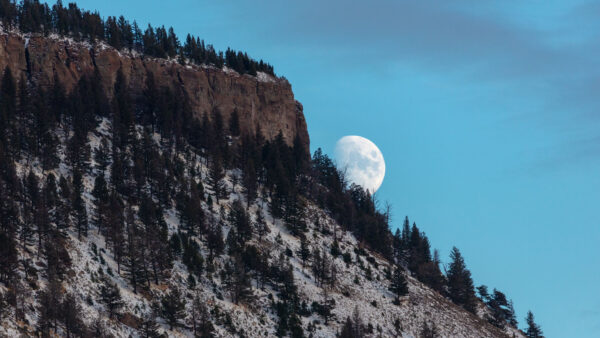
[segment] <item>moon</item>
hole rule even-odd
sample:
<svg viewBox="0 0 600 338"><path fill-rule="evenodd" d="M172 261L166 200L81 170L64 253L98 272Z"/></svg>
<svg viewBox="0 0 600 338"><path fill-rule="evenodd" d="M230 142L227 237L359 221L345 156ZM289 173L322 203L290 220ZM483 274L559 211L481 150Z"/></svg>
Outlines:
<svg viewBox="0 0 600 338"><path fill-rule="evenodd" d="M360 186L371 194L375 193L382 184L385 174L385 162L382 154L378 147L371 141L366 138L359 136L351 135L343 137L337 141L335 149L335 157L339 169L346 172L346 177L350 182Z"/></svg>

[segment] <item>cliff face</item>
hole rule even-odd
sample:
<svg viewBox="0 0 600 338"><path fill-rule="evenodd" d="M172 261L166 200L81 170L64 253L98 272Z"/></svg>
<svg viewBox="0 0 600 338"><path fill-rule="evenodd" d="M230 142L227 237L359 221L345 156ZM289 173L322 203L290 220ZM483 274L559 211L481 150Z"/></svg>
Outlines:
<svg viewBox="0 0 600 338"><path fill-rule="evenodd" d="M0 36L0 69L9 66L18 80L23 74L37 84L50 86L57 77L70 90L82 76L92 74L97 67L108 97L112 96L113 85L119 68L124 72L134 95L139 95L145 87L145 81L151 72L158 86L181 87L189 99L194 115L201 119L203 113L210 114L215 108L219 109L226 122L234 109L238 111L242 133L253 133L259 126L266 139L273 139L281 131L287 143L291 145L296 134L308 150L309 138L301 104L295 101L291 86L287 80L263 74L254 77L212 67L189 65L181 65L174 61L152 58L134 53L122 53L104 44L93 45L61 38L45 37L38 35L27 37L17 34L2 32Z"/></svg>

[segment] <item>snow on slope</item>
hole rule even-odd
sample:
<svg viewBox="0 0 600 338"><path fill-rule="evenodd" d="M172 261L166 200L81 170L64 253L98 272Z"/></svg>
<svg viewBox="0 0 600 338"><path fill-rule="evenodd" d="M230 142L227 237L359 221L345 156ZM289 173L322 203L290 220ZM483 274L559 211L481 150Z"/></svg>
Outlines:
<svg viewBox="0 0 600 338"><path fill-rule="evenodd" d="M335 301L334 316L325 326L323 318L315 314L302 318L304 328L314 325L313 337L334 337L345 321L357 308L365 324L373 328L373 336L392 337L418 337L424 323L435 323L442 337L523 337L522 333L512 328L501 331L480 318L463 310L413 278L409 277L409 295L403 298L399 305L393 305L394 295L388 290L389 282L384 275L390 265L383 259L361 247L354 236L341 230L325 211L307 201L307 240L311 248L329 252L335 232L342 252L350 253L351 263L345 263L341 256L333 260L337 270L338 282L328 295ZM66 282L66 291L75 294L80 303L85 322L89 324L97 320L103 321L111 334L118 337L139 336L136 326L140 318L152 315L150 294L142 292L135 294L125 278L118 275L116 263L106 246L105 238L92 225L87 238L78 241L75 231L69 231L68 248L73 262L72 271ZM260 290L252 283L255 301L252 305L235 304L231 302L217 273L210 274L204 273L194 289L189 288L186 281L188 273L181 261L176 261L169 280L159 285L152 284L150 292L159 295L173 288L178 288L187 295L188 314L192 296L199 295L211 309L212 320L219 337L233 337L232 329L223 318L225 313L229 315L234 329L248 337L274 336L277 320L269 298L277 299L277 292L267 285ZM253 219L262 211L269 230L262 239L254 238L251 242L270 254L271 260L276 260L289 248L294 254L290 258L300 298L310 304L314 301L323 302L323 289L316 284L309 267L304 268L296 253L300 247L300 240L289 232L281 220L273 218L268 211L268 198L260 194L257 202L249 208ZM129 314L119 319L109 319L105 308L97 302L100 278L108 278L119 285L125 304L121 312ZM224 238L231 227L226 216L234 200L243 200L240 186L233 186L233 178L240 175L238 170L228 172L228 189L231 193L229 198L210 207L203 201L203 207L209 220L223 224ZM28 311L27 319L30 324L16 323L10 315L0 324L0 336L17 337L19 325L32 335L37 319L33 311ZM95 133L89 134L89 144L93 150L99 146L101 138L109 138L110 122L104 118ZM84 196L90 216L93 212L91 191L97 171L92 170L84 176L85 188ZM189 337L193 332L183 326L170 330L164 320L157 318L161 330L171 337ZM22 177L31 171L41 178L44 174L36 161L18 163L18 173ZM174 209L164 210L170 234L179 230L179 217ZM71 172L64 164L64 145L58 152L63 163L54 175L71 176ZM180 155L180 159L194 158L203 178L207 176L207 168L203 165L204 158ZM215 261L216 271L224 266L224 257L216 257ZM33 308L38 305L33 292L27 301ZM208 257L208 250L203 242L198 241L204 257ZM40 260L31 254L20 252L25 256ZM370 278L366 271L369 266L372 272ZM45 285L42 279L40 289Z"/></svg>

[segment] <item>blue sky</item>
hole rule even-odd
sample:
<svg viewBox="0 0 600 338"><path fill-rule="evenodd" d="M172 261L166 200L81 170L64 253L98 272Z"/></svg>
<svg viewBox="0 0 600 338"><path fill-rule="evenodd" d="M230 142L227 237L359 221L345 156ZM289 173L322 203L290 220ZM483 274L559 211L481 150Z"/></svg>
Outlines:
<svg viewBox="0 0 600 338"><path fill-rule="evenodd" d="M387 176L378 194L379 200L392 203L397 226L406 215L428 234L432 244L445 258L454 244L462 251L477 283L500 289L514 300L520 323L530 308L548 337L600 337L600 244L600 93L600 3L576 1L383 1L274 1L83 1L77 2L86 9L98 9L103 16L123 14L143 25L147 23L172 25L181 37L190 32L223 49L230 46L272 63L277 73L290 79L297 99L304 105L313 150L320 146L331 155L337 139L350 134L365 136L377 144L386 158Z"/></svg>

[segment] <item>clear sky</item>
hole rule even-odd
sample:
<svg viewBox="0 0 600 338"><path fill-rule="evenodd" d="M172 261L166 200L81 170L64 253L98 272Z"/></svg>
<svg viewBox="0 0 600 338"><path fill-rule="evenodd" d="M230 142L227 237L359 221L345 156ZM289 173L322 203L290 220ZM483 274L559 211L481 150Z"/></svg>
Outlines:
<svg viewBox="0 0 600 338"><path fill-rule="evenodd" d="M350 134L365 136L377 144L386 158L386 177L378 194L379 200L392 203L396 227L406 215L428 234L433 247L439 249L445 261L453 244L462 251L476 283L498 288L514 300L521 327L527 310L531 308L548 337L600 337L600 91L600 3L576 1L361 1L227 1L85 0L77 1L85 9L98 9L103 16L123 14L144 26L149 22L173 26L182 38L188 31L224 50L228 45L274 64L277 73L290 79L297 99L304 105L313 151L319 146L332 155L336 140Z"/></svg>

